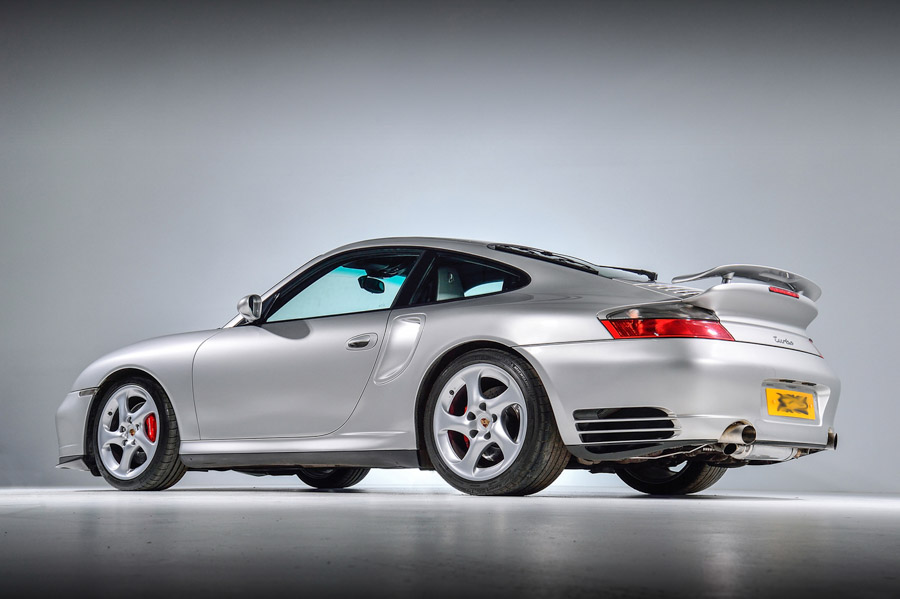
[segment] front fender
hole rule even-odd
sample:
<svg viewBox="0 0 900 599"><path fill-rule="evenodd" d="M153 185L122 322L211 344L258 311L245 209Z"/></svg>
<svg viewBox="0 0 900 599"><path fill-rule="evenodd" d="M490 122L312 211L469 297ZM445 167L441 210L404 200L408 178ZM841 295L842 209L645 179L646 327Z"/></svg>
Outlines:
<svg viewBox="0 0 900 599"><path fill-rule="evenodd" d="M84 443L93 394L80 391L99 388L114 375L125 370L141 371L154 378L162 387L170 399L177 418L182 440L199 440L199 430L192 389L192 367L194 355L202 343L218 333L221 329L215 329L165 336L142 341L108 353L87 366L76 379L69 394L57 412L57 431L61 458L84 454Z"/></svg>

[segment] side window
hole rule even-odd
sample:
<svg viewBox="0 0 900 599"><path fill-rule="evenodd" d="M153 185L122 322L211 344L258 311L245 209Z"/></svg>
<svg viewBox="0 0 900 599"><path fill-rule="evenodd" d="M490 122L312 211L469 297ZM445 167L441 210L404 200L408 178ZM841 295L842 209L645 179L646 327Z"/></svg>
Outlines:
<svg viewBox="0 0 900 599"><path fill-rule="evenodd" d="M389 308L413 266L418 255L387 255L381 254L349 260L328 270L310 283L280 307L266 321L273 322L370 311Z"/></svg>
<svg viewBox="0 0 900 599"><path fill-rule="evenodd" d="M414 304L437 302L470 297L515 289L522 286L526 281L522 276L507 270L472 259L459 257L439 256L432 265L422 284L412 302Z"/></svg>

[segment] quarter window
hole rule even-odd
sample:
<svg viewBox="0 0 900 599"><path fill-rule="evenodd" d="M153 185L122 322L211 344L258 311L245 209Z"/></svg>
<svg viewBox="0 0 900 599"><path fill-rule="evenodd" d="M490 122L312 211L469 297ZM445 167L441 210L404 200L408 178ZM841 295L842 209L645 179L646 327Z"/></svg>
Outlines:
<svg viewBox="0 0 900 599"><path fill-rule="evenodd" d="M418 256L377 255L351 259L338 265L315 279L275 311L266 321L273 322L370 311L390 308Z"/></svg>
<svg viewBox="0 0 900 599"><path fill-rule="evenodd" d="M475 259L446 256L438 256L430 268L412 303L417 304L446 301L512 290L520 287L527 282L525 277L499 267L483 263Z"/></svg>

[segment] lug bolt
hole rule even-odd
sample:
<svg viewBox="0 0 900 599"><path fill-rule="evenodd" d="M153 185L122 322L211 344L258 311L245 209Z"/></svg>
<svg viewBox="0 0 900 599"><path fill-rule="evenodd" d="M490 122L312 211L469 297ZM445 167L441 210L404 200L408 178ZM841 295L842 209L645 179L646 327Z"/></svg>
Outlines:
<svg viewBox="0 0 900 599"><path fill-rule="evenodd" d="M477 430L470 430L469 433L470 437L474 438L477 434Z"/></svg>
<svg viewBox="0 0 900 599"><path fill-rule="evenodd" d="M467 416L467 419L470 420L470 421L475 419L476 417L474 413L473 412L469 412Z"/></svg>
<svg viewBox="0 0 900 599"><path fill-rule="evenodd" d="M496 422L498 418L496 414L494 414L492 415L492 419L495 423Z"/></svg>
<svg viewBox="0 0 900 599"><path fill-rule="evenodd" d="M479 409L483 411L487 410L486 409L486 403L483 402L479 404Z"/></svg>
<svg viewBox="0 0 900 599"><path fill-rule="evenodd" d="M485 435L485 439L490 439L491 437L491 433L489 432L488 431Z"/></svg>

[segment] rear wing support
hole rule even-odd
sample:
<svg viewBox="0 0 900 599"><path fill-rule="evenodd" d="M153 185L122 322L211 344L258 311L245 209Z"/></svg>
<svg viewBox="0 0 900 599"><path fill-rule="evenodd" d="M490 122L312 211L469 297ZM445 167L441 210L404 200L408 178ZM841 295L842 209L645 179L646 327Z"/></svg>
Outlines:
<svg viewBox="0 0 900 599"><path fill-rule="evenodd" d="M672 284L677 284L709 278L720 277L723 283L729 283L734 277L760 281L787 289L802 294L811 300L816 301L821 295L821 288L810 280L800 275L781 269L766 266L743 264L732 264L719 266L699 273L677 276L672 279Z"/></svg>

